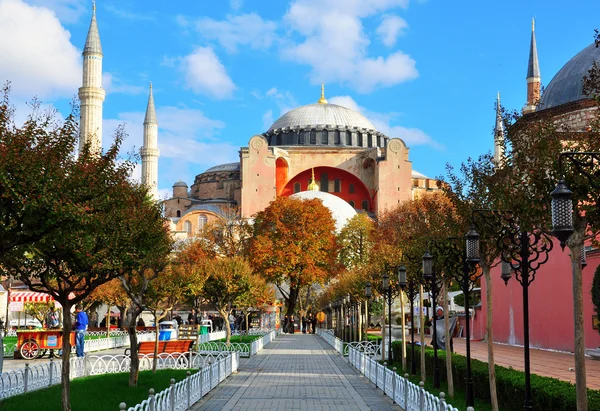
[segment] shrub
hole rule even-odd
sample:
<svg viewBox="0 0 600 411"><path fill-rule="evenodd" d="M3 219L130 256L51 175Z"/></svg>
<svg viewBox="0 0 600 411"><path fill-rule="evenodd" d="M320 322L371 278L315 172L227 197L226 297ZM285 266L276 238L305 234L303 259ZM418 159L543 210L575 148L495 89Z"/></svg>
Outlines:
<svg viewBox="0 0 600 411"><path fill-rule="evenodd" d="M553 378L531 374L531 389L534 400L534 408L541 410L576 410L576 400L575 385ZM504 410L522 410L523 406L525 379L524 372L496 365L497 391L499 406ZM488 364L479 360L471 359L471 365L474 395L482 401L489 402L490 398L488 372ZM452 354L452 364L455 389L466 390L465 382L466 378L466 357L456 354ZM600 411L600 391L588 389L589 411ZM438 350L438 365L440 372L440 377L443 381L447 378L446 374L445 359L446 351ZM427 348L425 352L426 369L429 377L433 376L433 349ZM401 342L393 342L392 346L394 353L394 358L401 358ZM416 362L420 368L420 347L416 346L415 350ZM411 349L407 349L407 362L411 362Z"/></svg>

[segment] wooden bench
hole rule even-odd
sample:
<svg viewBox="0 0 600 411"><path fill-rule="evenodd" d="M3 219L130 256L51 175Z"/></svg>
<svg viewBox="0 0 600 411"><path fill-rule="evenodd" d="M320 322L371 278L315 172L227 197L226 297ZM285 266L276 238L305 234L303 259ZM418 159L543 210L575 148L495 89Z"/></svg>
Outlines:
<svg viewBox="0 0 600 411"><path fill-rule="evenodd" d="M169 354L172 353L185 353L189 352L195 340L169 340L165 341L158 341L158 355L165 353ZM139 342L137 348L138 356L154 356L155 341L148 341L146 342ZM125 355L130 355L130 348L125 349Z"/></svg>

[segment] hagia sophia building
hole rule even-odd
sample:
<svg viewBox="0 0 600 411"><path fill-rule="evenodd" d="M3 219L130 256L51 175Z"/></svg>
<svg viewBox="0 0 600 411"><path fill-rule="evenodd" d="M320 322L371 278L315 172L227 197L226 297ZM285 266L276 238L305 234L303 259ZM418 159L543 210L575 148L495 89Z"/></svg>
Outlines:
<svg viewBox="0 0 600 411"><path fill-rule="evenodd" d="M172 197L164 201L165 216L169 219L172 233L177 240L193 236L206 224L235 212L244 219L267 207L278 196L290 196L307 191L313 174L321 194L332 211L348 210L363 211L374 217L404 201L412 199L426 192L438 190L436 181L414 170L409 157L409 149L403 140L383 134L363 115L346 107L328 103L322 85L320 97L315 102L291 110L280 117L263 133L250 137L247 147L239 148L239 162L215 166L198 174L192 182L178 181L174 183ZM583 124L595 106L593 100L582 94L581 81L594 60L600 58L600 50L592 44L569 61L557 74L540 97L541 79L534 29L532 25L531 43L527 77L527 102L523 110L526 118L533 118L543 111L574 125ZM90 140L92 147L101 148L102 105L105 95L102 85L102 49L94 10L83 54L83 84L79 91L81 106L81 145ZM148 186L151 194L156 198L158 177L158 124L151 87L144 123L144 136L141 150L142 166L142 182ZM502 155L502 147L496 140L494 156L497 162ZM504 131L498 110L496 122L497 134ZM343 211L346 219L354 214Z"/></svg>

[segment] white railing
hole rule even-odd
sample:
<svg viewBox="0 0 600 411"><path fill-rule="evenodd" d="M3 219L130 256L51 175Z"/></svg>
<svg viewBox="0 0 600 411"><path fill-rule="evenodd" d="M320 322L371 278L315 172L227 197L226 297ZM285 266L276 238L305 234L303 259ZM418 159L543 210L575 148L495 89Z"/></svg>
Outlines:
<svg viewBox="0 0 600 411"><path fill-rule="evenodd" d="M197 351L222 352L238 352L241 357L250 357L257 354L261 350L275 338L277 334L275 331L271 331L250 343L230 343L228 346L225 342L219 341L214 341L204 342L197 345Z"/></svg>
<svg viewBox="0 0 600 411"><path fill-rule="evenodd" d="M50 360L48 363L32 366L25 364L24 368L7 372L0 374L0 399L6 398L49 387L56 384L60 384L62 365L61 361ZM129 372L131 363L130 357L123 355L104 355L98 356L87 355L83 357L74 357L70 359L70 379L72 379L94 375ZM239 353L201 353L187 352L183 353L162 354L157 357L157 369L199 369L218 362L226 357L236 371L239 364ZM140 371L153 369L153 359L151 355L140 356Z"/></svg>
<svg viewBox="0 0 600 411"><path fill-rule="evenodd" d="M325 339L327 343L333 347L337 352L343 355L344 353L344 342L340 339L334 336L333 330L328 330L317 328L316 333L320 336Z"/></svg>
<svg viewBox="0 0 600 411"><path fill-rule="evenodd" d="M424 389L424 382L421 381L418 386L409 381L407 373L403 378L394 370L390 369L369 355L356 349L351 347L348 351L348 361L358 370L362 373L396 403L403 409L407 411L459 411L445 401L445 394L441 392L439 398ZM468 407L466 411L474 411L473 407Z"/></svg>
<svg viewBox="0 0 600 411"><path fill-rule="evenodd" d="M200 368L198 372L192 375L188 370L186 379L176 383L172 378L170 387L155 395L155 390L149 389L149 398L134 406L129 408L125 403L120 403L119 410L138 411L164 411L187 410L204 396L219 383L238 369L239 359L239 353L232 353L220 358L204 367Z"/></svg>

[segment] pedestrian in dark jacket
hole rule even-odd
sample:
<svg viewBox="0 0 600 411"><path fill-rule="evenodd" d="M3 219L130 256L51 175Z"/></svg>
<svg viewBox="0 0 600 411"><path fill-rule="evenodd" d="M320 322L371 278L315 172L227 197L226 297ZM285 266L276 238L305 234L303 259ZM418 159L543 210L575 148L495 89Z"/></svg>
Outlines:
<svg viewBox="0 0 600 411"><path fill-rule="evenodd" d="M284 317L283 326L283 331L284 333L288 333L289 331L289 319L287 315Z"/></svg>
<svg viewBox="0 0 600 411"><path fill-rule="evenodd" d="M306 332L307 320L305 316L302 316L301 321L302 333L306 334Z"/></svg>
<svg viewBox="0 0 600 411"><path fill-rule="evenodd" d="M295 333L295 320L293 315L291 316L290 317L290 333L293 334Z"/></svg>
<svg viewBox="0 0 600 411"><path fill-rule="evenodd" d="M312 334L315 334L316 330L316 328L317 320L316 315L312 317Z"/></svg>

